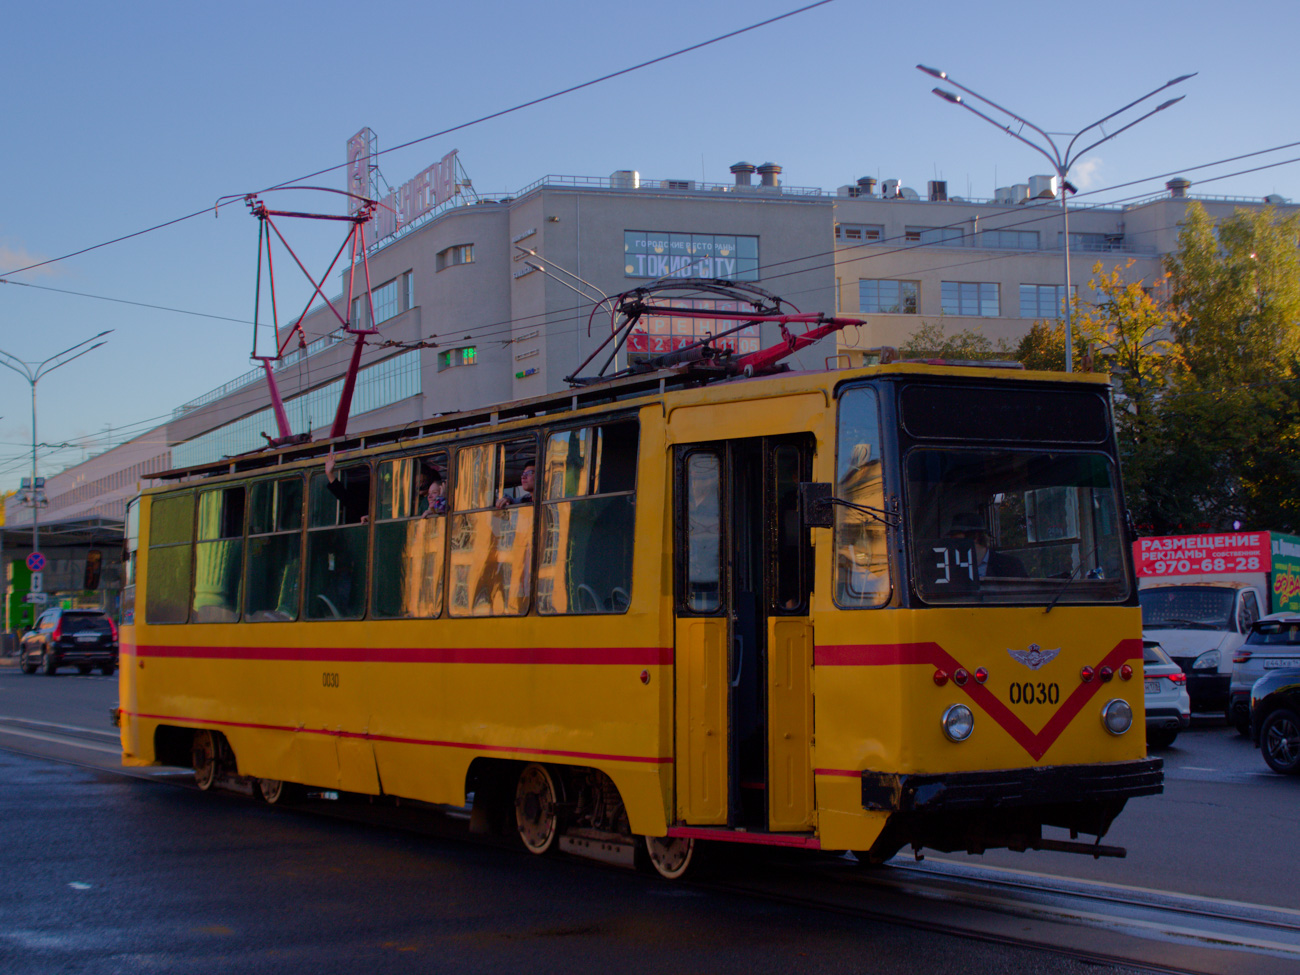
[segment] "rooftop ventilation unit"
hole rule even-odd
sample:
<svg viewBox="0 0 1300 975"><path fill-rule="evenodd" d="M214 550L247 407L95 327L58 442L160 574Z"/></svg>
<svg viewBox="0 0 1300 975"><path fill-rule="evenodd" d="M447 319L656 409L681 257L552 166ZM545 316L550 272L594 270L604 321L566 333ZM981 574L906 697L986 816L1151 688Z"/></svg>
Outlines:
<svg viewBox="0 0 1300 975"><path fill-rule="evenodd" d="M694 180L669 180L661 180L659 185L661 189L676 190L693 190L697 187Z"/></svg>
<svg viewBox="0 0 1300 975"><path fill-rule="evenodd" d="M612 189L638 189L640 185L640 175L638 171L632 170L620 170L612 173L610 179Z"/></svg>
<svg viewBox="0 0 1300 975"><path fill-rule="evenodd" d="M1032 199L1055 199L1057 194L1057 176L1038 175L1029 177L1028 196Z"/></svg>
<svg viewBox="0 0 1300 975"><path fill-rule="evenodd" d="M1029 188L1027 184L1016 184L1012 186L999 187L995 191L995 202L999 204L1014 205L1024 201L1028 196Z"/></svg>
<svg viewBox="0 0 1300 975"><path fill-rule="evenodd" d="M1289 203L1289 199L1278 194L1271 194L1264 197L1264 203L1272 205L1285 205Z"/></svg>
<svg viewBox="0 0 1300 975"><path fill-rule="evenodd" d="M899 198L900 181L897 179L885 179L881 184L883 197L888 199Z"/></svg>
<svg viewBox="0 0 1300 975"><path fill-rule="evenodd" d="M932 202L938 202L947 201L948 198L946 181L932 180L928 184L928 199Z"/></svg>

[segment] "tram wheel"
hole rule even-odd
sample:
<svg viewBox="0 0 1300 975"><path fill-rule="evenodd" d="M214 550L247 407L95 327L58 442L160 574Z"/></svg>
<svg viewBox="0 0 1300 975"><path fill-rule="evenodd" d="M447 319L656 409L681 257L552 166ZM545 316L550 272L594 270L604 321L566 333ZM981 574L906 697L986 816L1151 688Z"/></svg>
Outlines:
<svg viewBox="0 0 1300 975"><path fill-rule="evenodd" d="M194 735L191 754L197 787L202 791L210 790L216 780L218 763L218 753L216 737L213 732L206 730L198 730Z"/></svg>
<svg viewBox="0 0 1300 975"><path fill-rule="evenodd" d="M516 787L515 806L515 817L518 834L525 847L534 854L543 854L553 849L558 833L557 800L555 787L550 772L542 765L530 764L521 771Z"/></svg>
<svg viewBox="0 0 1300 975"><path fill-rule="evenodd" d="M685 875L692 866L696 845L695 839L691 837L644 836L644 851L638 850L640 865L668 880L676 880Z"/></svg>
<svg viewBox="0 0 1300 975"><path fill-rule="evenodd" d="M260 778L255 780L258 793L265 802L270 805L287 805L295 801L300 794L298 787L294 784L275 779Z"/></svg>

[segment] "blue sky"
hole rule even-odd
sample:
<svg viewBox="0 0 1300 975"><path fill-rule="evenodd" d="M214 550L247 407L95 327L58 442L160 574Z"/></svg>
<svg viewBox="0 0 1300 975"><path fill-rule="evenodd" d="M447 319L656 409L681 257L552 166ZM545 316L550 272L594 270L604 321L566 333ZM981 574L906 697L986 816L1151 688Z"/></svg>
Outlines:
<svg viewBox="0 0 1300 975"><path fill-rule="evenodd" d="M950 193L980 197L1046 169L1040 157L1005 134L929 93L935 82L913 68L928 63L1051 131L1071 133L1178 75L1200 72L1176 90L1187 99L1087 155L1073 173L1081 190L1101 190L1092 201L1161 192L1166 173L1183 171L1204 194L1300 199L1300 163L1224 179L1226 173L1300 157L1300 146L1233 164L1193 171L1191 167L1300 140L1300 116L1290 96L1300 6L1282 3L1098 2L1075 6L1014 2L898 4L837 0L817 9L553 101L382 157L384 177L397 186L454 148L482 194L511 192L547 174L598 176L633 168L648 177L728 182L734 161L779 162L786 185L834 188L862 176L895 177L923 191L928 179L947 179ZM680 49L801 6L798 0L759 0L741 5L714 0L603 5L563 0L543 4L487 0L471 4L320 1L314 4L129 2L117 5L53 0L6 10L6 54L0 65L5 125L0 164L0 275L201 210L222 196L258 189L343 162L347 136L369 125L384 149ZM36 362L108 328L110 344L48 375L39 385L39 440L85 446L42 455L42 473L52 473L249 369L257 224L240 206L8 278L0 288L0 350ZM30 464L30 388L18 375L0 369L0 489L12 489ZM332 232L302 239L316 265L337 243ZM342 188L341 169L312 182ZM1152 181L1106 194L1106 188L1146 178ZM166 306L167 312L104 299Z"/></svg>

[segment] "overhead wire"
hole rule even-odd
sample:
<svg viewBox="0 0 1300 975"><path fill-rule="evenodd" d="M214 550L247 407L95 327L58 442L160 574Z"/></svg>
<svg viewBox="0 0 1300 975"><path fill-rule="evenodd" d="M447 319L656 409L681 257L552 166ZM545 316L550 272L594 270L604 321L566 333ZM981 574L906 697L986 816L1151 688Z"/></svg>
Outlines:
<svg viewBox="0 0 1300 975"><path fill-rule="evenodd" d="M377 152L373 155L384 155L450 134L617 78L799 15L834 2L836 0L817 0L806 5L680 49L560 90L400 144ZM0 273L0 278L41 268L178 224L213 211L214 207L206 206L200 210L127 234L59 256ZM265 192L286 187L346 167L348 162L325 168L274 184L258 192ZM217 206L240 202L237 197Z"/></svg>

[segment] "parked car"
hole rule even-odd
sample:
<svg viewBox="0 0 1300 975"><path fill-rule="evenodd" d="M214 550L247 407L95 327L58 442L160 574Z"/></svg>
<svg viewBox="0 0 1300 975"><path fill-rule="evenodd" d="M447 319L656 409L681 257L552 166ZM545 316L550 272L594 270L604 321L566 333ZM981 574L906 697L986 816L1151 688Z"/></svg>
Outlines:
<svg viewBox="0 0 1300 975"><path fill-rule="evenodd" d="M1227 714L1229 720L1243 736L1251 733L1250 703L1253 684L1274 669L1300 668L1300 614L1290 611L1270 614L1252 624L1244 644L1234 653Z"/></svg>
<svg viewBox="0 0 1300 975"><path fill-rule="evenodd" d="M1252 687L1250 708L1252 735L1268 766L1276 772L1287 774L1300 774L1300 668L1275 670L1257 681Z"/></svg>
<svg viewBox="0 0 1300 975"><path fill-rule="evenodd" d="M106 676L114 673L118 663L119 647L117 626L103 611L53 608L44 612L38 619L34 628L22 636L17 659L23 673L32 674L39 668L47 675L54 675L62 665L76 666L80 673L87 674L95 666Z"/></svg>
<svg viewBox="0 0 1300 975"><path fill-rule="evenodd" d="M1174 742L1179 732L1190 725L1190 700L1187 688L1187 675L1165 652L1157 641L1144 640L1143 671L1145 686L1146 735L1149 748L1167 748Z"/></svg>
<svg viewBox="0 0 1300 975"><path fill-rule="evenodd" d="M1223 713L1228 703L1233 656L1245 640L1250 626L1259 616L1259 595L1254 586L1222 579L1192 582L1150 582L1139 590L1144 637L1157 641L1188 677L1188 690L1194 711Z"/></svg>

